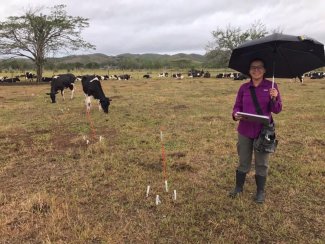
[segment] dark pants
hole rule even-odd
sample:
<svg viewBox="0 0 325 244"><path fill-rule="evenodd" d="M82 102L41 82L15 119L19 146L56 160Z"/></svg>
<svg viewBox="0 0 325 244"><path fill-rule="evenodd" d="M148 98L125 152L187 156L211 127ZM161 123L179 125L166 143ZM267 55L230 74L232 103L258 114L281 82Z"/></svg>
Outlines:
<svg viewBox="0 0 325 244"><path fill-rule="evenodd" d="M239 171L244 173L248 173L250 171L253 153L254 150L255 166L255 174L258 175L266 177L268 173L268 169L269 153L265 153L257 152L253 149L253 145L254 139L249 138L242 135L238 133L238 138L237 149L239 157L239 165L237 169Z"/></svg>

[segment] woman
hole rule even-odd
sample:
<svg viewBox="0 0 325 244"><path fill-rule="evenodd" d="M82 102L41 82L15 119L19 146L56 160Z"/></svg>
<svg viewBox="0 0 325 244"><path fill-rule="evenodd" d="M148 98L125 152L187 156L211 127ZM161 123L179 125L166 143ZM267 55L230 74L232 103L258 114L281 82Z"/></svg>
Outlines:
<svg viewBox="0 0 325 244"><path fill-rule="evenodd" d="M250 89L254 89L256 94L257 99L262 111L263 115L270 117L270 122L274 122L270 113L279 113L282 109L282 104L280 95L276 84L274 84L274 88L272 88L272 82L264 78L264 76L266 69L264 61L260 59L256 59L250 62L249 72L251 79L248 83L243 84L240 88L238 92L232 115L234 120L239 121L238 130L238 140L237 147L239 158L239 164L236 171L236 185L233 191L229 192L229 196L235 198L238 194L243 192L243 187L247 173L250 171L253 151L254 151L255 163L255 177L257 188L255 200L258 203L263 203L265 199L265 193L264 189L268 172L269 153L258 152L253 149L253 145L254 139L258 138L260 132L263 126L261 123L243 120L243 118L236 112L241 112L257 114L255 105L252 98Z"/></svg>

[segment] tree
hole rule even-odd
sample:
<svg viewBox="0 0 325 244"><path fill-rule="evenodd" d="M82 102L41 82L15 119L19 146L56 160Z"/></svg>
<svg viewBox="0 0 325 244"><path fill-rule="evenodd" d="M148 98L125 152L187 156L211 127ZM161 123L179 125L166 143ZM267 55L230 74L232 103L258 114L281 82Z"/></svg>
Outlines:
<svg viewBox="0 0 325 244"><path fill-rule="evenodd" d="M50 13L47 15L40 13L41 9L35 10L29 10L22 16L9 16L6 21L0 23L0 53L5 55L25 57L33 61L36 67L37 75L37 81L41 81L43 69L46 59L50 54L54 55L60 51L74 50L96 48L92 44L85 42L81 37L81 31L85 28L89 26L88 19L81 17L68 16L65 10L66 5L56 5L50 9Z"/></svg>
<svg viewBox="0 0 325 244"><path fill-rule="evenodd" d="M229 24L226 29L217 28L217 30L212 32L212 34L214 41L209 43L206 47L206 49L207 67L212 65L216 67L227 67L232 51L238 46L247 40L251 40L260 38L264 36L268 33L264 24L259 21L255 21L246 31L242 31L240 27L233 27Z"/></svg>

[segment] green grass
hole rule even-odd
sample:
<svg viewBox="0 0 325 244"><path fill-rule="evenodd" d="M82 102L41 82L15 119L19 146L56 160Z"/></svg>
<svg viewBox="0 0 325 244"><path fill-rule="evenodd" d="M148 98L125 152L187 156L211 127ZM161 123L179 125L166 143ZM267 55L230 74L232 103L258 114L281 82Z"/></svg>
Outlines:
<svg viewBox="0 0 325 244"><path fill-rule="evenodd" d="M255 192L254 173L249 174L244 194L238 199L229 199L226 194L234 187L234 174L237 162L236 147L236 123L230 117L236 94L241 82L211 78L177 80L155 78L145 81L140 74L132 81L102 81L105 94L113 99L108 116L99 111L94 101L90 119L94 122L95 138L86 117L81 84L77 83L76 99L63 101L59 95L56 104L51 104L48 95L49 85L0 86L0 243L235 243L325 243L325 190L325 133L325 80L306 80L304 84L278 79L283 102L283 111L275 117L279 142L278 151L271 156L265 205L256 205L252 199ZM162 170L160 132L163 128L170 193L164 192L164 182ZM155 194L160 194L162 205L155 206ZM147 185L152 186L149 198L145 197ZM173 189L177 190L177 201L172 200ZM99 136L104 138L99 143Z"/></svg>

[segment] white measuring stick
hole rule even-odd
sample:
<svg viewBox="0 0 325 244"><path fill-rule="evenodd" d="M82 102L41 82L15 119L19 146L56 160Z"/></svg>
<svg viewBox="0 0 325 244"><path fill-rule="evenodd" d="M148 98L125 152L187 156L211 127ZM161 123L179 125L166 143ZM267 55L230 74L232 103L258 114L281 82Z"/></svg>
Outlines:
<svg viewBox="0 0 325 244"><path fill-rule="evenodd" d="M165 181L165 189L167 193L168 191L168 183L166 179Z"/></svg>
<svg viewBox="0 0 325 244"><path fill-rule="evenodd" d="M173 199L175 202L177 198L177 194L175 189L174 191Z"/></svg>
<svg viewBox="0 0 325 244"><path fill-rule="evenodd" d="M162 204L161 203L159 196L160 195L156 195L156 205Z"/></svg>
<svg viewBox="0 0 325 244"><path fill-rule="evenodd" d="M147 186L146 197L150 196L149 195L150 189L150 185Z"/></svg>

